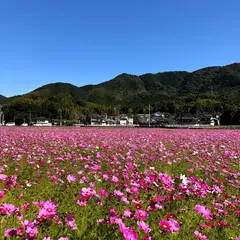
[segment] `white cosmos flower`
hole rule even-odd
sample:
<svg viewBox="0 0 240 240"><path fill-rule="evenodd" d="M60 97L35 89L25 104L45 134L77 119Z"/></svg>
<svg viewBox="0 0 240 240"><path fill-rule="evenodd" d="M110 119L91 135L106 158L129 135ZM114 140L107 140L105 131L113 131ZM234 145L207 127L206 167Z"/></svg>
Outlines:
<svg viewBox="0 0 240 240"><path fill-rule="evenodd" d="M183 174L181 174L180 176L180 180L181 179L183 184L185 185L189 184L188 183L187 177Z"/></svg>

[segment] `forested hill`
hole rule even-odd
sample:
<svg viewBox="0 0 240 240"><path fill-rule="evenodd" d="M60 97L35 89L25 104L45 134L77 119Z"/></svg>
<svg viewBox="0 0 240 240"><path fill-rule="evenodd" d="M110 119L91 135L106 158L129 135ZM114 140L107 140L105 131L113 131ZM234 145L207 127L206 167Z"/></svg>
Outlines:
<svg viewBox="0 0 240 240"><path fill-rule="evenodd" d="M82 87L78 87L68 83L52 83L41 87L27 94L4 99L0 97L0 102L4 105L4 109L7 118L22 118L30 113L34 116L44 116L50 118L58 118L59 114L61 108L65 119L75 119L82 115L100 114L106 112L111 115L118 113L144 113L147 109L149 103L153 111L159 111L179 114L188 112L194 114L205 111L208 112L219 112L226 116L229 120L229 124L237 123L240 115L240 63L235 63L222 67L208 67L193 72L179 71L167 72L152 74L151 73L138 76L124 73L111 80L102 83L97 85L87 85Z"/></svg>
<svg viewBox="0 0 240 240"><path fill-rule="evenodd" d="M2 95L0 95L0 99L5 99L6 97Z"/></svg>

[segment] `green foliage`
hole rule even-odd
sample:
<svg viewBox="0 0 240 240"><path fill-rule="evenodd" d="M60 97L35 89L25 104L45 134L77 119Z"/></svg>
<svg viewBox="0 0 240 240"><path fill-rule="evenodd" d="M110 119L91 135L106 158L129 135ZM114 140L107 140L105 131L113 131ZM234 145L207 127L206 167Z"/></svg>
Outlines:
<svg viewBox="0 0 240 240"><path fill-rule="evenodd" d="M240 106L240 64L235 63L224 67L209 67L190 73L182 71L157 73L158 74L146 74L139 76L126 74L122 74L111 80L97 85L90 85L79 87L65 83L56 83L43 86L25 95L5 99L0 96L0 101L5 105L4 110L7 122L17 118L21 121L31 113L33 117L43 116L52 119L59 119L59 109L62 109L64 119L71 120L77 119L83 115L101 114L106 113L113 115L114 113L113 109L117 108L119 113L127 113L130 107L133 114L145 113L145 108L150 104L153 108L152 110L179 114L203 112L215 113L219 112L224 114L223 120L224 124L239 124Z"/></svg>

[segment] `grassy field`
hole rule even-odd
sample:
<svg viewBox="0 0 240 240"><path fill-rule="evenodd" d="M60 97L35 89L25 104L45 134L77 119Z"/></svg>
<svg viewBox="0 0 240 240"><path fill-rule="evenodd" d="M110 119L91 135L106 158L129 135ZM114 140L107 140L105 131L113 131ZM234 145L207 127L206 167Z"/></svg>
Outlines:
<svg viewBox="0 0 240 240"><path fill-rule="evenodd" d="M79 128L13 128L1 127L0 136L0 239L8 238L12 239L68 239L105 240L122 239L133 240L137 239L152 240L165 239L176 240L209 239L214 240L239 239L240 235L240 130L235 130L137 129Z"/></svg>

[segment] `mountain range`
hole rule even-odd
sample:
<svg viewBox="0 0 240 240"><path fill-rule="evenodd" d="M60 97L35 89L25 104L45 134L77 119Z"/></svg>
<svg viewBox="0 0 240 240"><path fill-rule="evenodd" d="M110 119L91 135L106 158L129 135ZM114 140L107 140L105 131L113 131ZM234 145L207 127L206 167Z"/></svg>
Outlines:
<svg viewBox="0 0 240 240"><path fill-rule="evenodd" d="M43 114L43 112L49 116L51 108L58 108L52 106L52 101L58 101L58 106L63 105L67 102L75 112L79 110L85 114L89 113L86 109L91 109L91 113L100 113L102 110L107 111L110 109L117 108L124 112L131 108L133 112L144 112L149 103L154 110L173 112L189 111L193 112L199 109L203 111L218 111L223 112L229 109L235 112L239 111L240 105L240 63L234 63L229 65L203 68L193 72L180 71L164 72L155 74L149 73L140 76L124 73L111 80L95 85L88 85L80 87L67 83L52 83L43 86L23 95L6 98L0 95L0 102L6 106L15 107L15 112L19 112L16 106L20 104L23 112L29 111L30 107L27 105L36 103L41 105L41 108L50 108L47 110L41 110L37 115Z"/></svg>
<svg viewBox="0 0 240 240"><path fill-rule="evenodd" d="M6 97L2 95L0 95L0 99L5 99Z"/></svg>

